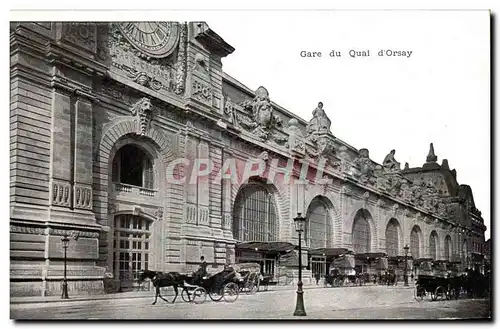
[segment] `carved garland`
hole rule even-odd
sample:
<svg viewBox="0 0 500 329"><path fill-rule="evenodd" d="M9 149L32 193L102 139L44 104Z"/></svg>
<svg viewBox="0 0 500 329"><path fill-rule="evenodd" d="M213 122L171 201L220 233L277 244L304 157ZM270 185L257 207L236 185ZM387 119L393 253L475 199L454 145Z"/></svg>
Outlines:
<svg viewBox="0 0 500 329"><path fill-rule="evenodd" d="M186 67L187 63L186 49L187 39L187 24L183 23L180 27L180 33L179 50L177 58L177 62L176 79L175 93L180 95L184 92L185 88Z"/></svg>

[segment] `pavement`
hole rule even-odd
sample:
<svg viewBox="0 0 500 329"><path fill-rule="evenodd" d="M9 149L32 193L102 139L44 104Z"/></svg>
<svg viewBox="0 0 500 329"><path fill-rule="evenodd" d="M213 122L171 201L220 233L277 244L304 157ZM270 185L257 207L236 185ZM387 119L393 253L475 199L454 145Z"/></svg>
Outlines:
<svg viewBox="0 0 500 329"><path fill-rule="evenodd" d="M32 320L51 319L148 319L195 320L216 319L220 320L237 319L263 319L267 320L282 319L308 320L313 319L426 319L491 319L491 304L489 299L467 299L436 301L425 300L421 302L414 301L412 287L394 286L372 286L328 288L309 286L304 289L304 303L307 316L294 318L293 314L296 304L296 289L279 289L260 292L253 295L240 294L237 300L231 303L223 301L213 302L209 298L202 304L185 303L180 296L174 304L166 303L159 299L156 305L151 305L154 299L151 292L136 292L135 296L143 293L145 298L137 298L131 293L120 294L120 298L85 300L59 300L51 302L10 303L10 318L15 319L28 319Z"/></svg>
<svg viewBox="0 0 500 329"><path fill-rule="evenodd" d="M61 296L34 296L10 297L10 304L48 303L61 302L89 301L102 300L126 299L143 298L151 298L154 294L154 290L139 291L138 290L116 293L89 295L72 295L69 292L70 298L62 301ZM297 286L293 285L280 286L276 285L269 286L267 291L259 291L259 293L263 293L275 291L296 291ZM319 285L311 285L303 286L304 290L324 288L324 285L320 283ZM390 286L385 288L392 289L413 289L413 283L408 287L403 287L402 282L401 285L395 286ZM166 295L172 297L174 293L172 288L168 288ZM355 289L361 287L349 287ZM368 284L365 286L370 286L374 284ZM180 294L182 289L178 289ZM337 287L332 289L338 289Z"/></svg>

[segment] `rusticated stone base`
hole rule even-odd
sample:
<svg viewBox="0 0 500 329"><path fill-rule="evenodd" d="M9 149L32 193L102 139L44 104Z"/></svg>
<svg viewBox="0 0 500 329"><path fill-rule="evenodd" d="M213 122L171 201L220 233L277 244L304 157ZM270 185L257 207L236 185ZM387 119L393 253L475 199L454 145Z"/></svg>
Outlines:
<svg viewBox="0 0 500 329"><path fill-rule="evenodd" d="M68 294L71 298L72 295L93 295L104 294L104 286L102 278L101 280L67 280L68 288ZM47 289L46 296L60 296L62 293L62 281L47 281Z"/></svg>
<svg viewBox="0 0 500 329"><path fill-rule="evenodd" d="M43 296L44 290L44 283L41 279L36 281L10 282L10 296L13 297L36 296Z"/></svg>
<svg viewBox="0 0 500 329"><path fill-rule="evenodd" d="M53 281L49 280L45 281L40 280L36 281L28 281L10 282L10 293L11 297L34 296L60 296L62 292L62 281ZM105 294L103 280L100 280L68 280L68 296L87 295Z"/></svg>

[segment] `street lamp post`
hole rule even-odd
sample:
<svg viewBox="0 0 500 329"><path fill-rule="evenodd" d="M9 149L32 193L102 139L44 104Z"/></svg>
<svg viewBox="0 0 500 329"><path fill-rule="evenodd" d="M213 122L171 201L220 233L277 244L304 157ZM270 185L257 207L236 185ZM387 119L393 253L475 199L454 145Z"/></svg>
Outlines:
<svg viewBox="0 0 500 329"><path fill-rule="evenodd" d="M298 213L294 220L296 230L298 234L299 244L298 243L299 251L299 258L298 263L299 267L298 280L297 287L298 285L297 294L296 306L293 316L305 316L307 315L305 311L303 297L303 292L302 285L303 287L302 278L302 264L301 235L304 230L304 226L305 224L306 218L301 216L301 213Z"/></svg>
<svg viewBox="0 0 500 329"><path fill-rule="evenodd" d="M404 286L409 286L408 281L408 255L409 247L407 244L404 248L405 252L405 263L404 280Z"/></svg>
<svg viewBox="0 0 500 329"><path fill-rule="evenodd" d="M61 299L69 299L67 285L67 249L69 245L69 238L65 234L61 239L63 245L64 253L64 270L62 288L62 294Z"/></svg>

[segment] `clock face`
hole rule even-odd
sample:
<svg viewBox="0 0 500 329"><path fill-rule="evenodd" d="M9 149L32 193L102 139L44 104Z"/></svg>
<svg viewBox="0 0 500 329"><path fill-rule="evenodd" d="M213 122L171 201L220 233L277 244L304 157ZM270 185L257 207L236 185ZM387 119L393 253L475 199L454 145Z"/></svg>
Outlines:
<svg viewBox="0 0 500 329"><path fill-rule="evenodd" d="M178 23L174 22L122 22L117 24L118 26L124 36L134 47L151 57L159 58L167 56L171 54L177 44L179 36L179 28Z"/></svg>

